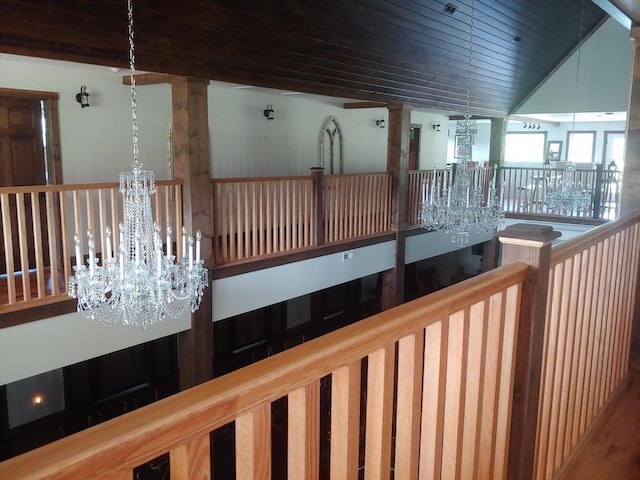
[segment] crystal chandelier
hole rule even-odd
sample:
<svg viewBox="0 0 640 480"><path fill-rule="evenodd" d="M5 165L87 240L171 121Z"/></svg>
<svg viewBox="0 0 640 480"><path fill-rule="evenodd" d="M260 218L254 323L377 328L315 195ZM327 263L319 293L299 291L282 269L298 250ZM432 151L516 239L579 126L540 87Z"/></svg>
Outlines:
<svg viewBox="0 0 640 480"><path fill-rule="evenodd" d="M124 223L119 224L119 248L116 256L112 248L113 242L111 229L107 226L105 233L106 252L103 252L101 266L95 252L95 244L91 232L87 232L88 259L85 266L82 262L79 236L75 234L74 241L76 259L75 274L69 281L69 295L78 299L77 310L88 318L100 320L104 324L110 325L118 323L135 326L143 329L167 316L180 317L190 305L191 313L199 308L204 289L208 283L208 272L201 257L201 232L196 233L195 242L182 228L182 258L179 264L175 263L176 258L172 253L172 235L171 226L166 228L166 249L163 253L160 226L153 221L150 196L155 193L154 173L143 169L138 157L137 112L132 0L127 1L133 143L133 156L132 171L120 174L120 191L124 197Z"/></svg>
<svg viewBox="0 0 640 480"><path fill-rule="evenodd" d="M495 175L491 178L487 189L477 174L480 173L469 165L472 159L472 148L477 130L477 122L470 117L470 92L473 25L475 10L475 0L472 7L469 42L465 119L456 123L456 155L458 162L451 171L445 171L444 180L452 178L450 184L445 183L439 188L435 167L430 186L427 181L423 182L421 209L420 215L422 226L430 230L443 229L451 235L451 241L460 248L469 242L469 233L473 231L478 232L488 232L500 227L504 219L504 214L499 196L496 192Z"/></svg>
<svg viewBox="0 0 640 480"><path fill-rule="evenodd" d="M576 168L574 162L568 162L562 176L556 185L546 193L545 200L548 209L554 213L561 215L569 215L573 212L579 213L588 210L591 205L591 196L581 188L580 184L576 185L575 180Z"/></svg>

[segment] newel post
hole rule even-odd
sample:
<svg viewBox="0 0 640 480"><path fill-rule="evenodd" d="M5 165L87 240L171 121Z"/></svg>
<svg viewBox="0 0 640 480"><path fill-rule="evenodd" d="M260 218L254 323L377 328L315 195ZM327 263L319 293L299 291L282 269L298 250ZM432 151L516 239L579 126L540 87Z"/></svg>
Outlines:
<svg viewBox="0 0 640 480"><path fill-rule="evenodd" d="M508 463L508 479L527 480L532 478L533 473L537 422L546 311L552 241L561 235L551 227L526 224L515 224L496 234L502 245L502 265L514 262L526 263L532 267L529 276L523 286L517 344Z"/></svg>
<svg viewBox="0 0 640 480"><path fill-rule="evenodd" d="M310 173L313 183L313 188L314 194L313 198L314 218L311 220L314 222L315 232L313 242L313 246L320 246L324 244L324 167L310 167Z"/></svg>

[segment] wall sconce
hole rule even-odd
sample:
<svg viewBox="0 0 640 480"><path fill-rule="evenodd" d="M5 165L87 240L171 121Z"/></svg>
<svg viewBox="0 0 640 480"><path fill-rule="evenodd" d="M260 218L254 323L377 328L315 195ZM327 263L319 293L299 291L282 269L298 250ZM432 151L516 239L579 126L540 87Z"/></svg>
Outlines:
<svg viewBox="0 0 640 480"><path fill-rule="evenodd" d="M441 131L441 126L440 122L436 122L436 123L432 125L432 129L437 132Z"/></svg>
<svg viewBox="0 0 640 480"><path fill-rule="evenodd" d="M375 120L375 123L378 128L385 128L385 121L383 117L382 116Z"/></svg>
<svg viewBox="0 0 640 480"><path fill-rule="evenodd" d="M81 86L80 91L76 96L76 101L80 104L82 108L88 107L90 106L89 101L89 95L86 91L86 86L82 85L84 86Z"/></svg>
<svg viewBox="0 0 640 480"><path fill-rule="evenodd" d="M271 103L269 104L263 113L267 120L274 120L275 118L275 113Z"/></svg>

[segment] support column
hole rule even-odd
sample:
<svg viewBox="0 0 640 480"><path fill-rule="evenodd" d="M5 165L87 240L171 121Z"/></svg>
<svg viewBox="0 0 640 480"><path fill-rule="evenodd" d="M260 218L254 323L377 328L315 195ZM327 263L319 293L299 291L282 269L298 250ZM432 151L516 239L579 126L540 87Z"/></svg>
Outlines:
<svg viewBox="0 0 640 480"><path fill-rule="evenodd" d="M208 80L185 77L171 77L172 107L172 132L175 178L183 178L183 211L184 225L187 231L193 234L199 229L202 234L201 252L207 268L211 269L213 265L212 246L213 221L212 204L212 190L209 157L208 98ZM179 383L181 391L210 379L213 375L213 337L211 280L205 290L200 308L191 317L191 329L178 334Z"/></svg>
<svg viewBox="0 0 640 480"><path fill-rule="evenodd" d="M624 171L621 194L621 216L633 212L640 208L640 26L634 24L630 32L633 40L633 59L632 74L626 130L626 148L624 164ZM631 352L636 355L640 354L640 301L635 302L631 340ZM636 299L640 299L640 282L637 282Z"/></svg>
<svg viewBox="0 0 640 480"><path fill-rule="evenodd" d="M315 233L314 240L314 246L318 247L324 244L324 174L324 167L312 167L310 170L310 174L313 181L314 195L314 204L313 202L314 212Z"/></svg>
<svg viewBox="0 0 640 480"><path fill-rule="evenodd" d="M504 165L505 146L508 120L505 118L491 118L490 144L489 155L489 161L490 165L500 167Z"/></svg>
<svg viewBox="0 0 640 480"><path fill-rule="evenodd" d="M531 480L533 473L539 396L540 388L550 261L552 241L561 235L551 227L528 224L515 224L496 234L502 244L502 265L514 262L522 262L531 266L531 274L523 286L518 332L511 423L508 460L508 479Z"/></svg>
<svg viewBox="0 0 640 480"><path fill-rule="evenodd" d="M403 104L393 104L388 106L389 113L388 130L387 163L387 170L391 175L391 194L392 198L391 205L391 225L392 231L396 232L396 267L383 273L382 304L382 309L386 310L402 303L404 294L405 246L407 223L407 206L408 157L410 138L411 107Z"/></svg>

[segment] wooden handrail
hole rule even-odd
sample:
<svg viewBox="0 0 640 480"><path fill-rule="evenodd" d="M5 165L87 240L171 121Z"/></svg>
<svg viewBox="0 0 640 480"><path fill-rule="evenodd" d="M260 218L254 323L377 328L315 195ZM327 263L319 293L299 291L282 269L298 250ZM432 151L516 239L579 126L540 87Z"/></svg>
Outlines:
<svg viewBox="0 0 640 480"><path fill-rule="evenodd" d="M636 223L640 222L640 211L628 214L614 222L603 224L581 235L561 243L552 249L551 264L554 265L572 257L578 253L595 244L600 242L606 238L610 237L616 233L623 230Z"/></svg>
<svg viewBox="0 0 640 480"><path fill-rule="evenodd" d="M104 189L119 188L119 183L115 182L106 182L104 183L63 184L45 185L17 186L0 187L0 194L8 194L42 192L63 192L79 190L99 190ZM184 183L182 179L172 179L170 180L156 180L155 182L157 186L183 185Z"/></svg>
<svg viewBox="0 0 640 480"><path fill-rule="evenodd" d="M1 463L0 478L18 478L23 479L130 478L132 469L168 451L172 458L172 479L174 465L192 464L196 459L185 456L191 445L204 446L210 432L234 420L257 412L270 402L303 388L334 372L341 371L368 355L373 363L381 351L394 342L423 331L451 316L459 319L466 318L465 309L473 306L472 316L489 312L489 298L510 290L511 305L506 311L512 322L518 308L513 286L521 285L527 275L528 266L515 263L484 274L313 340L299 346L145 407ZM508 428L508 391L511 376L507 364L496 388L492 415L497 415L503 420L488 427L499 439L504 439L506 432L496 432L493 428ZM442 406L429 405L425 415L443 419L445 431L457 436L457 428ZM479 427L482 418L471 417L468 441L480 441L480 435L471 433ZM495 347L483 346L469 354L472 362L483 351L493 356ZM474 471L474 464L455 467L460 451L452 457L454 465L441 467ZM458 437L457 445L465 451L469 448L479 449ZM469 377L472 394L483 383ZM505 306L496 308L495 316L505 315ZM199 475L208 479L207 461ZM435 435L435 431L426 431L427 423L423 423L423 430L428 437ZM450 342L457 344L463 337L456 340L452 330ZM496 340L502 345L502 332L500 327ZM431 356L437 352L425 347L425 353ZM493 328L474 323L472 328ZM451 452L446 445L444 463ZM204 452L194 447L194 451L208 456L208 449ZM496 472L501 472L504 465L495 465ZM429 391L429 395L438 398L439 392ZM510 362L508 353L501 362ZM508 331L518 327L512 323ZM512 346L514 340L504 338ZM177 473L176 478L188 478Z"/></svg>

